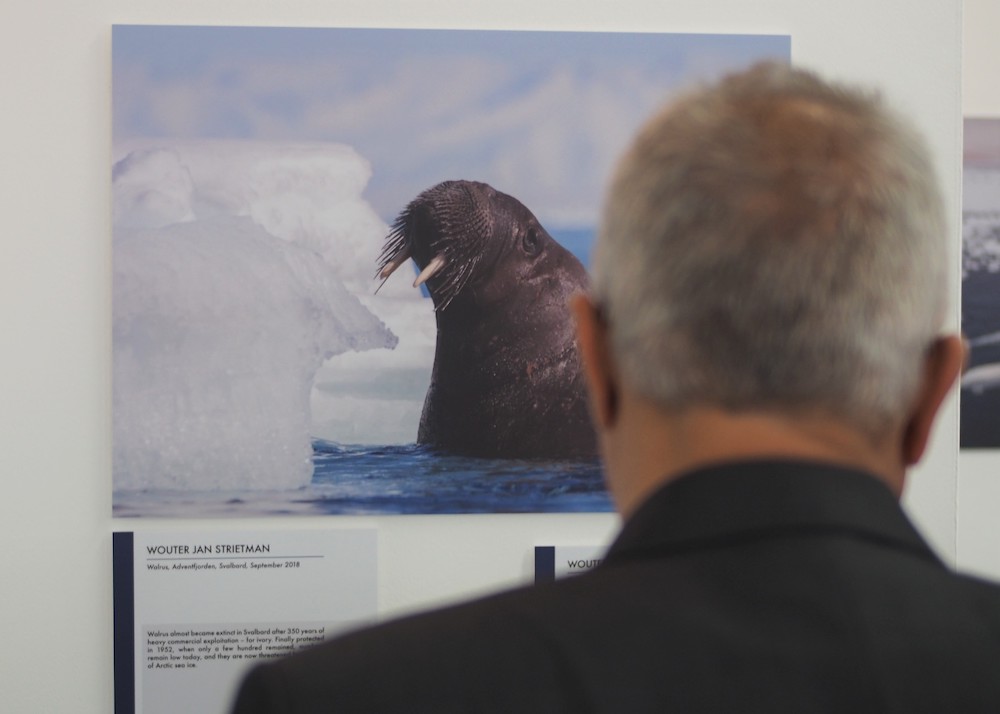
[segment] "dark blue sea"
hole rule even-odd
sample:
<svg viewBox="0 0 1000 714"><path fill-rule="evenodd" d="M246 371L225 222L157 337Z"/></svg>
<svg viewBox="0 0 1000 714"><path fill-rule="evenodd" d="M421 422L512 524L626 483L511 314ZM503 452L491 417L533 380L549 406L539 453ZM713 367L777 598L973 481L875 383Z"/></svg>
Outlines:
<svg viewBox="0 0 1000 714"><path fill-rule="evenodd" d="M291 491L171 491L165 490L119 491L114 494L115 517L203 517L281 515L351 515L608 512L613 508L603 483L602 469L597 460L583 462L480 459L438 453L425 446L347 446L314 439L314 475L309 486Z"/></svg>
<svg viewBox="0 0 1000 714"><path fill-rule="evenodd" d="M315 472L310 490L324 513L495 513L610 511L611 505L603 483L602 469L597 461L577 462L471 458L439 453L420 445L376 447L343 446L316 440L314 460Z"/></svg>

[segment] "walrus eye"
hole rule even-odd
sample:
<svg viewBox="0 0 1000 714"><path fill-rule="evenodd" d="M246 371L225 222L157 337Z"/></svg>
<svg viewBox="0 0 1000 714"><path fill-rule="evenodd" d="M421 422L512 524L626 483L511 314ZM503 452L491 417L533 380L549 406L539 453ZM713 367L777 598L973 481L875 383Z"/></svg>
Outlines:
<svg viewBox="0 0 1000 714"><path fill-rule="evenodd" d="M522 249L530 256L534 256L539 253L541 245L538 234L535 228L532 227L527 230L522 239Z"/></svg>

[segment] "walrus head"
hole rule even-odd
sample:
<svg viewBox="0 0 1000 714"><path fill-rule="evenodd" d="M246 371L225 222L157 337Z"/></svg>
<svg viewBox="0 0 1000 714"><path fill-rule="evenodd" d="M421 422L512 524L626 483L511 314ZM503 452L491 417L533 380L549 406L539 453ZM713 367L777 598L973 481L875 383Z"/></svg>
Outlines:
<svg viewBox="0 0 1000 714"><path fill-rule="evenodd" d="M412 257L419 270L414 286L426 285L436 310L437 335L434 360L416 441L453 453L494 458L593 458L597 443L588 415L583 378L568 303L569 296L586 288L587 274L580 261L551 237L522 202L481 182L447 181L423 191L403 209L395 221L379 259L377 276L384 280Z"/></svg>
<svg viewBox="0 0 1000 714"><path fill-rule="evenodd" d="M424 191L408 204L395 220L379 258L377 276L384 281L401 265L412 257L420 270L413 287L426 284L437 312L443 311L468 288L475 288L483 275L495 276L497 264L515 256L527 265L547 250L563 250L544 229L536 218L520 201L483 183L463 180L442 182ZM524 278L523 269L510 271L512 279ZM495 279L491 281L494 292L505 287L496 285ZM477 294L482 297L485 287L480 285Z"/></svg>

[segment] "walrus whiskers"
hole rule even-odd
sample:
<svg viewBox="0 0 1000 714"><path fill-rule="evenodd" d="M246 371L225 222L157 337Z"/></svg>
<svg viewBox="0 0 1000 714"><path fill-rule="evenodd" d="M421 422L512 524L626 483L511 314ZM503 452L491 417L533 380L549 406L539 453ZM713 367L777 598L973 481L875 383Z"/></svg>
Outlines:
<svg viewBox="0 0 1000 714"><path fill-rule="evenodd" d="M376 295L388 279L399 267L412 257L412 249L406 235L406 224L404 219L405 211L395 222L390 233L386 238L386 242L379 256L377 263L376 278L382 279L375 291Z"/></svg>
<svg viewBox="0 0 1000 714"><path fill-rule="evenodd" d="M411 258L411 253L410 248L404 248L401 252L384 266L378 273L378 277L382 278L383 282L401 265Z"/></svg>

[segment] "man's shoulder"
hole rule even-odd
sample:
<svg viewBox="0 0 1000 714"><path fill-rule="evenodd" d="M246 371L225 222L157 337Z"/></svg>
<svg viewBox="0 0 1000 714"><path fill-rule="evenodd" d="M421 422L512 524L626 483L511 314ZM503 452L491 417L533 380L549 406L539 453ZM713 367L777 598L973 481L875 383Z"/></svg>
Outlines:
<svg viewBox="0 0 1000 714"><path fill-rule="evenodd" d="M317 650L316 654L342 658L365 657L369 652L375 657L410 661L412 650L446 659L477 660L481 665L492 661L508 667L507 656L520 660L530 656L532 650L545 646L545 632L553 621L578 609L589 609L588 594L608 574L592 573L537 585L528 585L433 610L400 617L374 626L346 634L324 645L329 651Z"/></svg>
<svg viewBox="0 0 1000 714"><path fill-rule="evenodd" d="M480 650L485 638L492 642L524 639L527 622L548 606L557 607L567 589L566 583L560 582L539 586L525 586L432 610L394 618L384 623L345 634L328 643L329 653L338 655L349 650L353 656L374 648L378 657L384 657L388 651L405 656L404 651L412 646L424 652L439 651L452 655L469 649ZM500 654L494 646L489 655L495 657Z"/></svg>
<svg viewBox="0 0 1000 714"><path fill-rule="evenodd" d="M748 601L775 588L774 582L762 577L760 587L742 595L703 578L699 556L618 562L551 584L523 588L427 613L409 616L340 637L311 650L258 669L244 692L245 707L237 712L386 711L428 712L475 711L616 711L615 703L633 696L633 709L653 701L692 703L712 693L713 669L699 670L695 661L726 661L745 675L745 686L773 686L761 655L793 665L813 655L828 668L820 680L795 679L804 692L856 691L851 705L868 701L880 687L894 689L893 697L912 703L917 694L931 702L958 697L969 711L991 711L1000 701L992 665L1000 659L1000 587L899 553L903 568L871 582L850 579L827 595L781 587L781 595L749 609ZM875 657L882 664L870 670L850 665L857 658ZM792 638L786 653L774 638ZM253 708L270 699L281 706ZM737 676L731 683L735 693L743 681Z"/></svg>
<svg viewBox="0 0 1000 714"><path fill-rule="evenodd" d="M289 711L304 712L339 709L346 712L377 711L440 712L461 711L575 711L569 700L577 688L560 679L565 677L546 634L546 613L555 613L573 601L577 583L561 582L525 587L445 608L409 616L348 633L293 656L258 667L245 685L237 712ZM276 699L280 694L283 706L272 709L258 703Z"/></svg>

